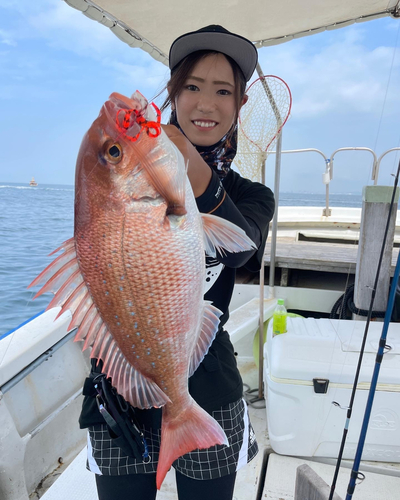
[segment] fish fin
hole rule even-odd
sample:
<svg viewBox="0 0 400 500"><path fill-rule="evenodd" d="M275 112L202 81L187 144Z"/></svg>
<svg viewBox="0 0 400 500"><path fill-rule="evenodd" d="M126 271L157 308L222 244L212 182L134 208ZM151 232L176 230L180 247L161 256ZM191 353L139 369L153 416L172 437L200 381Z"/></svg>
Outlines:
<svg viewBox="0 0 400 500"><path fill-rule="evenodd" d="M99 329L93 325L96 330L96 335L94 339L90 356L102 360L103 364L102 372L112 379L112 384L116 388L118 393L131 403L135 408L148 409L154 407L160 407L171 401L167 395L161 390L157 384L147 377L142 374L131 365L108 330L104 323ZM84 336L77 331L78 340L84 340ZM89 334L91 326L89 328Z"/></svg>
<svg viewBox="0 0 400 500"><path fill-rule="evenodd" d="M229 221L210 214L201 214L203 224L205 245L205 250L208 255L215 257L217 251L223 255L224 255L224 250L234 253L245 251L257 248L253 241L247 236L244 230Z"/></svg>
<svg viewBox="0 0 400 500"><path fill-rule="evenodd" d="M158 408L172 401L169 398L160 388L157 384L134 368L125 358L126 363L120 373L123 379L127 380L125 393L121 394L131 403L132 406L142 409L148 409L154 407ZM118 379L115 385L118 391Z"/></svg>
<svg viewBox="0 0 400 500"><path fill-rule="evenodd" d="M77 326L79 329L75 340L80 340L84 338L89 330L92 323L98 314L79 268L75 247L74 237L65 242L56 250L49 255L51 255L64 248L64 252L52 261L29 286L30 287L39 284L44 284L34 298L35 298L46 292L51 292L55 294L54 298L51 300L46 309L47 310L57 306L61 306L61 310L57 316L56 319L67 310L70 310L72 314L72 319L69 325L69 330ZM91 308L91 315L86 315Z"/></svg>
<svg viewBox="0 0 400 500"><path fill-rule="evenodd" d="M89 328L87 334L85 338L84 344L81 351L85 351L87 348L92 346L97 335L97 334L104 323L100 315L97 315L94 319Z"/></svg>
<svg viewBox="0 0 400 500"><path fill-rule="evenodd" d="M72 237L62 243L58 248L51 252L48 256L51 256L58 252L62 249L64 249L64 253L65 252L71 248L75 248L75 241L74 237Z"/></svg>
<svg viewBox="0 0 400 500"><path fill-rule="evenodd" d="M179 414L179 416L172 420L168 419L167 413L163 413L161 433L162 437L156 478L157 488L160 489L162 483L173 462L182 455L196 449L203 449L208 448L217 444L229 446L228 440L223 430L213 417L212 417L193 400L192 400L188 407Z"/></svg>
<svg viewBox="0 0 400 500"><path fill-rule="evenodd" d="M75 310L72 315L72 319L68 327L70 329L77 327L79 328L83 321L89 309L92 307L93 303L89 290L85 286L86 290L86 293ZM83 332L80 338L81 339L85 338Z"/></svg>
<svg viewBox="0 0 400 500"><path fill-rule="evenodd" d="M208 351L210 346L214 339L219 325L219 318L223 313L209 302L206 302L204 308L203 320L199 338L192 354L189 366L189 377L192 376L204 358Z"/></svg>
<svg viewBox="0 0 400 500"><path fill-rule="evenodd" d="M54 277L57 276L63 275L69 268L77 265L76 252L74 247L69 246L65 251L51 262L27 287L30 288L39 284L45 283L45 287L52 279L54 282ZM53 289L44 289L44 286L37 295L37 296L47 291L53 291Z"/></svg>
<svg viewBox="0 0 400 500"><path fill-rule="evenodd" d="M83 282L75 288L75 289L64 302L58 299L58 293L62 291L57 292L55 296L48 306L49 309L56 306L61 305L61 310L55 319L62 315L65 311L70 310L72 314L74 313L82 300L88 291L85 283Z"/></svg>
<svg viewBox="0 0 400 500"><path fill-rule="evenodd" d="M75 336L74 341L78 341L86 339L86 337L89 331L93 321L99 316L97 309L94 303L90 300L91 304L84 316L82 320L79 324L74 326L78 326L78 330Z"/></svg>

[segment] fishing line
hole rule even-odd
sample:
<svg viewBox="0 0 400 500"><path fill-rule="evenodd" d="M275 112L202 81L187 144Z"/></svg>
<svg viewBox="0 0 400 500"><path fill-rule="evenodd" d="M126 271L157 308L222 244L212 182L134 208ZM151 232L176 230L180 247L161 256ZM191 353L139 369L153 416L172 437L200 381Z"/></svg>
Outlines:
<svg viewBox="0 0 400 500"><path fill-rule="evenodd" d="M386 104L387 96L390 83L391 79L394 62L400 31L400 26L399 24L397 31L396 39L394 47L392 59L387 83L386 88L381 114L379 122L378 127L376 138L374 146L374 151L375 151L377 144L380 132L380 130L383 118L384 111Z"/></svg>
<svg viewBox="0 0 400 500"><path fill-rule="evenodd" d="M340 388L341 381L343 377L343 372L347 364L347 359L350 354L349 350L346 352L345 357L341 366L340 372L337 373L332 371L333 359L337 342L339 342L342 346L342 341L339 335L339 330L341 325L340 320L336 329L332 321L330 322L335 333L335 340L332 346L331 352L331 356L326 377L330 381L333 377L337 377L337 385L333 387L330 396L331 401L328 412L325 419L318 437L317 443L321 443L321 437L326 427L328 421L333 410L336 409L334 404L337 398L336 395ZM348 268L345 287L344 289L342 303L342 310L345 310L346 290L347 290L350 277L352 264L349 262ZM350 343L352 340L356 326L355 322L350 336ZM356 238L351 245L354 246L357 244ZM328 319L335 321L334 317Z"/></svg>
<svg viewBox="0 0 400 500"><path fill-rule="evenodd" d="M400 170L400 161L395 179L392 196L391 200L382 244L374 284L372 291L370 304L361 347L353 386L349 406L347 412L347 416L336 466L333 480L328 500L332 500L336 484L347 436L356 392L367 338L375 297L377 287L387 238L390 224L391 215L394 203Z"/></svg>
<svg viewBox="0 0 400 500"><path fill-rule="evenodd" d="M381 365L385 348L387 348L386 341L387 333L391 319L400 272L400 253L397 260L396 267L391 285L388 303L378 350L376 357L376 361L370 387L369 394L365 410L364 417L359 440L346 496L346 500L351 500L356 486L356 479L359 479L359 468L367 431L377 384ZM400 170L400 161L395 181L394 191L396 191L397 182Z"/></svg>
<svg viewBox="0 0 400 500"><path fill-rule="evenodd" d="M398 161L399 161L398 158L400 152L398 150L394 156L393 164L392 166L392 170L391 172L392 176L395 176L395 168ZM398 140L397 145L396 147L400 147L400 135Z"/></svg>
<svg viewBox="0 0 400 500"><path fill-rule="evenodd" d="M351 263L349 263L345 287L341 304L341 308L338 310L340 311L338 320L346 318L344 316L346 312L346 291L348 290L350 278L351 270ZM332 405L329 410L327 416L325 420L324 427L330 416L333 406L339 407L341 409L348 409L348 407L343 407L335 401L335 396L339 388L340 387L335 387L332 396ZM340 371L337 375L338 384L340 385L343 374L344 369L347 364L346 362L349 355L350 355L350 351L347 351ZM355 321L349 339L349 343L351 343L353 339L357 324L356 325ZM336 331L336 337L342 345L342 342L339 336L339 331L341 324L340 320L337 325L338 329ZM356 236L352 244L354 247L358 244ZM336 338L335 343L333 347L333 352L336 344ZM368 177L366 184L368 184L369 179ZM320 435L322 434L323 430L322 428Z"/></svg>

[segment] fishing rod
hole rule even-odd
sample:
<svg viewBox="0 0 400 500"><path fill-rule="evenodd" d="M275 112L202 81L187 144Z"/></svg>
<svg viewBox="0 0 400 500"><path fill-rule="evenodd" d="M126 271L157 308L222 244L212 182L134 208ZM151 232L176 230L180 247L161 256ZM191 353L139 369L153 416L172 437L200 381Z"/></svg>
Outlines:
<svg viewBox="0 0 400 500"><path fill-rule="evenodd" d="M362 426L350 479L345 500L351 500L356 486L356 481L359 477L359 467L361 460L371 413L380 369L385 349L391 349L386 343L387 334L394 305L398 280L400 275L400 251L399 253L395 270L391 285L387 308L386 311L378 351L376 357L374 370L372 378ZM394 192L395 192L399 175L400 167L400 161L395 181Z"/></svg>
<svg viewBox="0 0 400 500"><path fill-rule="evenodd" d="M400 170L400 161L395 178L392 196L389 208L389 212L386 224L383 240L376 273L374 285L372 291L370 304L369 308L359 357L349 405L347 409L347 414L337 461L334 475L328 500L332 500L334 494L339 471L347 436L357 387L366 343L369 327L371 320L374 302L385 248L390 222L391 214L394 203ZM388 312L388 308L385 315L385 319ZM395 281L393 278L392 285Z"/></svg>

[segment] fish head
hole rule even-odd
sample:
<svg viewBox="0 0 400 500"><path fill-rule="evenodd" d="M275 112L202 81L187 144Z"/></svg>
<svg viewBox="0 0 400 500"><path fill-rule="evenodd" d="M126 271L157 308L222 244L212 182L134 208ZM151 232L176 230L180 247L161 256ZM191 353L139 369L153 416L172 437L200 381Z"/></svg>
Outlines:
<svg viewBox="0 0 400 500"><path fill-rule="evenodd" d="M98 116L84 137L77 159L75 208L79 204L79 211L85 213L90 209L90 204L100 205L104 210L111 209L115 211L142 211L161 204L165 204L165 214L176 213L185 213L184 202L185 193L186 171L183 158L179 151L162 131L160 124L160 114L157 108L148 104L146 100L138 91L130 98L114 92L103 105Z"/></svg>

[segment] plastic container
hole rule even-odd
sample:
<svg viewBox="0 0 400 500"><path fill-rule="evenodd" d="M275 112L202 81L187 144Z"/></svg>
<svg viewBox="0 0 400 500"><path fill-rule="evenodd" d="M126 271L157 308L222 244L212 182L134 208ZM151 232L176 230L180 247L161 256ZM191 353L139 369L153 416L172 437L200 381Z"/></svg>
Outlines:
<svg viewBox="0 0 400 500"><path fill-rule="evenodd" d="M271 447L276 453L304 457L337 457L346 420L346 410L331 404L336 400L344 409L348 406L365 328L365 321L338 320L288 317L288 332L284 335L273 336L271 321L267 334L267 341L264 347L264 377L268 431ZM381 367L362 460L400 463L400 323L389 323L388 342L393 349L384 355ZM363 418L383 323L371 322L366 345L343 458L354 459Z"/></svg>
<svg viewBox="0 0 400 500"><path fill-rule="evenodd" d="M278 303L274 311L273 316L273 334L276 335L282 334L287 332L287 311L284 305L284 299L278 299Z"/></svg>

